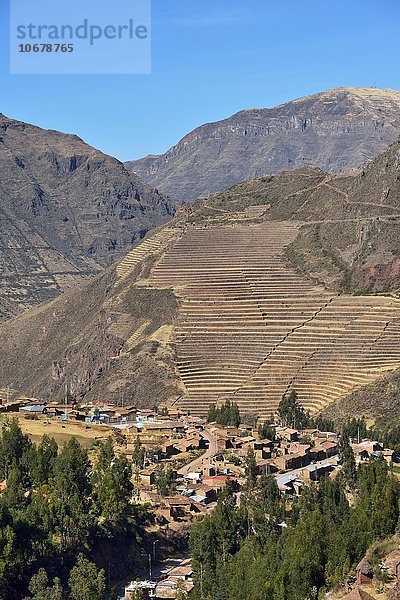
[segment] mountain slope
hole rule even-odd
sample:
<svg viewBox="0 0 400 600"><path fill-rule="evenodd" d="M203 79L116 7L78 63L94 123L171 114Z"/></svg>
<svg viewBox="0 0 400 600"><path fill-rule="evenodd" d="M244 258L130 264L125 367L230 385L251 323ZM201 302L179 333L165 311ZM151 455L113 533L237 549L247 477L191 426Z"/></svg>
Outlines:
<svg viewBox="0 0 400 600"><path fill-rule="evenodd" d="M332 174L362 167L386 149L389 144L399 139L400 123L400 92L392 90L345 88L339 88L293 101L274 108L244 110L225 120L201 126L190 133L163 155L146 157L126 164L129 168L150 184L184 201L226 189L237 182L276 173L285 169L295 169L310 165Z"/></svg>
<svg viewBox="0 0 400 600"><path fill-rule="evenodd" d="M274 176L243 182L222 193L213 195L205 201L194 205L190 215L191 222L202 222L207 219L211 222L225 222L231 218L231 214L237 214L251 206L259 211L261 220L295 220L303 223L298 235L286 252L288 258L297 269L332 290L355 293L396 292L400 287L400 248L399 244L400 194L400 142L395 142L381 155L360 172L350 176L333 176L314 169L304 169L293 172L286 171Z"/></svg>
<svg viewBox="0 0 400 600"><path fill-rule="evenodd" d="M283 393L296 388L304 405L315 413L332 403L341 403L348 395L400 368L400 302L396 294L356 295L360 279L381 265L383 275L370 280L369 291L379 291L381 287L395 291L400 283L394 265L400 262L399 232L400 208L400 143L396 143L358 175L337 177L309 168L241 183L225 192L181 208L171 223L152 232L116 266L72 292L5 323L0 329L1 389L11 382L20 393L49 397L62 394L65 382L79 398L128 399L142 405L168 401L189 408L193 413L204 414L209 403L229 398L238 402L242 412L254 412L266 418L276 408ZM30 348L29 356L20 349Z"/></svg>
<svg viewBox="0 0 400 600"><path fill-rule="evenodd" d="M175 213L174 203L127 171L123 164L91 147L76 136L45 130L0 115L0 262L1 268L0 291L0 321L27 307L53 297L76 282L96 273L123 255L144 236L149 229L166 221Z"/></svg>

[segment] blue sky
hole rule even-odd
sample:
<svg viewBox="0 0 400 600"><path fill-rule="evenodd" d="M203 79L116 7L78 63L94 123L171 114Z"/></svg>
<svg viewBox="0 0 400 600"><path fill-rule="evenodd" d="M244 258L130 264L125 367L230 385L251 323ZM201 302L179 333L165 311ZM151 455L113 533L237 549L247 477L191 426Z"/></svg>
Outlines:
<svg viewBox="0 0 400 600"><path fill-rule="evenodd" d="M122 160L137 158L146 154L163 152L191 130L202 123L222 119L243 108L273 106L291 99L341 85L366 87L372 85L400 89L399 48L400 8L398 0L279 0L153 0L153 66L151 75L111 76L29 76L9 75L8 24L8 0L0 0L0 113L48 128L75 133L94 146Z"/></svg>

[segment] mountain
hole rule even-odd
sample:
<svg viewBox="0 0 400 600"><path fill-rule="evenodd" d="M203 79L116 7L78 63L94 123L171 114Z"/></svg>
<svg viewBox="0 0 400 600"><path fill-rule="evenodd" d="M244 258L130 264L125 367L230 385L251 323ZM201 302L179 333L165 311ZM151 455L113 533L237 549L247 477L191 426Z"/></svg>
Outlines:
<svg viewBox="0 0 400 600"><path fill-rule="evenodd" d="M51 298L75 283L102 270L124 254L145 235L148 230L168 220L175 212L174 202L142 182L137 176L127 171L123 164L84 143L79 137L54 131L49 131L0 115L0 259L1 267L0 290L0 321L18 313L21 309Z"/></svg>
<svg viewBox="0 0 400 600"><path fill-rule="evenodd" d="M194 205L190 217L192 222L203 222L207 219L227 223L232 215L240 214L251 206L260 212L259 220L290 220L302 223L298 236L285 251L287 257L297 270L331 290L358 294L396 292L400 289L400 248L399 244L400 192L400 142L395 142L381 155L359 173L346 176L334 176L309 168L293 172L285 171L277 175L244 182Z"/></svg>
<svg viewBox="0 0 400 600"><path fill-rule="evenodd" d="M61 396L66 382L77 398L131 401L143 406L167 402L204 415L211 401L235 400L243 413L255 413L265 418L276 409L283 394L295 389L306 408L315 413L331 405L343 405L354 392L366 398L370 387L400 371L400 302L395 291L399 288L400 145L398 141L357 175L336 177L309 167L241 183L228 190L180 208L173 221L149 233L121 262L82 285L47 304L24 313L0 326L0 389L13 382L15 393L45 397ZM391 400L393 406L399 406L397 396Z"/></svg>
<svg viewBox="0 0 400 600"><path fill-rule="evenodd" d="M226 120L200 126L187 135L163 155L154 155L126 163L129 168L150 184L184 201L224 190L236 183L245 180L273 174L283 170L312 166L333 174L361 168L386 149L388 145L399 139L400 123L400 91L371 88L338 88L283 104L274 108L252 109L241 111Z"/></svg>

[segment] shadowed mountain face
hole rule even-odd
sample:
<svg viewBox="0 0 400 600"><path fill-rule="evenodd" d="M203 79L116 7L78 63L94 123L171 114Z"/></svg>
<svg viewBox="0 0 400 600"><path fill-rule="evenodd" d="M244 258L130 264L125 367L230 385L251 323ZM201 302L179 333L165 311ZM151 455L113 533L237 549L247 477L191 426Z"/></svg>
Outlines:
<svg viewBox="0 0 400 600"><path fill-rule="evenodd" d="M18 316L0 327L0 391L10 383L21 393L49 398L61 394L66 382L79 398L127 399L150 407L156 402L175 402L197 414L204 414L210 401L236 399L243 413L251 412L267 418L276 408L284 392L296 389L306 408L316 412L333 403L343 404L349 395L384 380L391 371L400 372L400 302L395 292L400 287L400 142L396 143L357 175L333 177L315 169L305 168L238 184L227 191L182 207L171 223L152 232L117 265L60 298ZM376 297L364 292L381 292Z"/></svg>
<svg viewBox="0 0 400 600"><path fill-rule="evenodd" d="M118 161L85 144L80 138L54 131L47 131L0 115L0 320L10 317L22 309L53 297L76 282L96 273L123 255L146 234L149 229L166 221L174 214L175 208L171 200L151 188L130 172Z"/></svg>
<svg viewBox="0 0 400 600"><path fill-rule="evenodd" d="M242 111L225 120L201 126L190 133L163 155L147 157L127 163L128 168L150 184L184 201L224 190L234 184L244 180L274 174L282 170L312 166L334 174L362 167L386 149L389 144L399 139L400 123L400 92L392 90L340 88L292 101L271 109L253 109Z"/></svg>

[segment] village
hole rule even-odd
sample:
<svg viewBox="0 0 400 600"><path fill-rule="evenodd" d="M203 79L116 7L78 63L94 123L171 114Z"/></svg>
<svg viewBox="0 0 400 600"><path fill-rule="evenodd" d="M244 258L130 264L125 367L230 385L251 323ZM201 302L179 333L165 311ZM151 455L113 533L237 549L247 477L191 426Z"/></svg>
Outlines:
<svg viewBox="0 0 400 600"><path fill-rule="evenodd" d="M173 532L189 526L214 510L220 493L229 485L235 494L238 505L246 479L245 470L247 461L252 457L257 476L269 475L274 477L281 494L289 505L311 483L317 484L323 476L335 477L341 467L339 434L333 431L321 431L316 428L297 429L277 423L270 424L271 439L262 437L262 430L254 425L224 426L173 408L142 409L132 405L119 407L103 403L79 405L74 402L38 402L25 399L6 413L11 416L18 415L19 422L28 428L33 423L48 427L62 427L66 434L78 425L85 432L104 432L94 438L112 437L118 454L126 456L133 464L134 502L149 506L160 530ZM158 560L156 542L147 557L148 569L134 580L126 583L120 594L120 598L133 599L137 597L173 599L179 597L179 589L188 596L193 588L191 561L187 553L171 561L167 559ZM374 440L362 439L350 439L356 464L375 458L383 459L396 471L397 453ZM358 583L366 582L358 575Z"/></svg>

